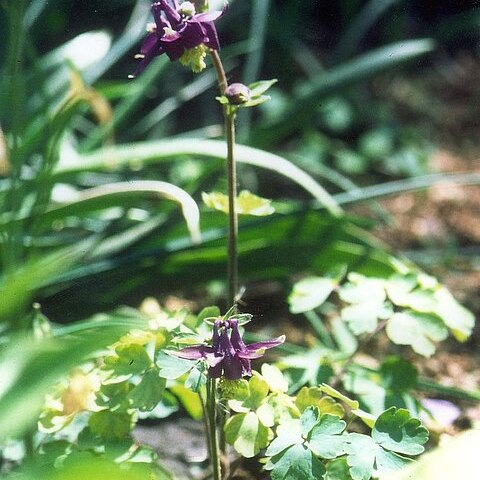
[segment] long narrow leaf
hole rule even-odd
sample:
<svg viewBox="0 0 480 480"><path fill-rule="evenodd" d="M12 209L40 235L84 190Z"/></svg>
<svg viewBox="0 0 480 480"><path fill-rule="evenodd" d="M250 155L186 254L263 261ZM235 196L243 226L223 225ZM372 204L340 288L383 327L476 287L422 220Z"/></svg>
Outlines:
<svg viewBox="0 0 480 480"><path fill-rule="evenodd" d="M277 142L296 130L300 126L305 124L316 110L320 98L349 87L359 82L370 78L414 59L425 55L433 50L435 45L431 39L419 39L400 42L380 48L357 57L356 58L324 72L320 72L317 76L300 85L288 107L278 115L274 121L253 131L253 139L255 143L261 145L268 144L273 141Z"/></svg>
<svg viewBox="0 0 480 480"><path fill-rule="evenodd" d="M197 203L186 191L170 183L166 182L150 180L134 180L127 182L121 182L106 184L83 191L76 203L111 196L115 196L127 194L134 195L141 193L152 193L164 198L178 202L181 206L183 215L193 243L198 243L201 241L200 226L200 214Z"/></svg>
<svg viewBox="0 0 480 480"><path fill-rule="evenodd" d="M183 139L179 140L169 140L123 145L101 151L76 159L75 166L60 166L57 170L56 175L61 176L71 173L83 171L102 171L120 167L139 161L145 164L171 161L180 156L188 155L221 159L226 158L226 147L223 141L195 139ZM235 149L236 161L276 172L288 178L308 192L335 216L341 215L342 211L325 189L309 175L291 162L282 157L265 151L242 145L237 145Z"/></svg>

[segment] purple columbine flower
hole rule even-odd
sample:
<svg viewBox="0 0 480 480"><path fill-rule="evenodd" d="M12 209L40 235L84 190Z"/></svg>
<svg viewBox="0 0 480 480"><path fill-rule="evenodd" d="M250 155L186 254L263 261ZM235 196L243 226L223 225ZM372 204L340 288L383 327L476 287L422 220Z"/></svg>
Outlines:
<svg viewBox="0 0 480 480"><path fill-rule="evenodd" d="M244 376L248 376L252 375L251 362L252 359L260 358L266 350L282 344L285 340L285 335L278 337L278 338L246 345L241 337L236 319L231 319L227 320L216 320L213 327L213 332L212 345L198 345L187 347L175 353L178 357L186 359L195 360L205 359L209 365L209 369L208 373L211 378L218 378L223 377L229 380L238 380Z"/></svg>
<svg viewBox="0 0 480 480"><path fill-rule="evenodd" d="M147 29L149 33L142 46L140 52L136 57L140 59L134 76L140 74L154 58L165 53L172 61L179 60L185 64L192 63L192 71L199 71L206 67L203 61L207 48L219 51L220 47L216 28L214 23L226 10L197 14L193 3L188 1L180 3L176 0L160 0L152 4L152 12L155 22L148 25Z"/></svg>

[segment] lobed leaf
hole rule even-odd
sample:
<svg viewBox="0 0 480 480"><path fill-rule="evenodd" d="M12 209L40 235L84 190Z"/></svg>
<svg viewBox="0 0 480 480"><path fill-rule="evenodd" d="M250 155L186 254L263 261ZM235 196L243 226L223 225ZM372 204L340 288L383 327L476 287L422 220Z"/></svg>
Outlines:
<svg viewBox="0 0 480 480"><path fill-rule="evenodd" d="M295 314L306 312L315 309L324 303L338 284L338 280L333 278L317 277L309 277L300 281L295 284L291 293L288 298L290 311Z"/></svg>
<svg viewBox="0 0 480 480"><path fill-rule="evenodd" d="M377 419L372 434L372 438L385 449L401 454L412 455L418 455L424 451L423 445L428 441L428 431L417 418L412 418L408 410L392 407L380 415Z"/></svg>
<svg viewBox="0 0 480 480"><path fill-rule="evenodd" d="M295 400L295 404L302 414L308 406L315 406L319 408L321 414L327 414L335 415L341 418L344 416L344 408L331 397L324 395L322 389L319 387L303 387L298 393Z"/></svg>
<svg viewBox="0 0 480 480"><path fill-rule="evenodd" d="M300 444L296 444L274 457L270 458L264 469L271 470L271 480L316 480L323 477L326 471L324 466L308 448Z"/></svg>
<svg viewBox="0 0 480 480"><path fill-rule="evenodd" d="M159 373L157 369L150 369L142 377L141 381L130 391L127 398L132 402L132 407L137 408L142 412L151 411L156 407L161 400L166 384L166 379L159 376Z"/></svg>
<svg viewBox="0 0 480 480"><path fill-rule="evenodd" d="M308 446L314 453L320 457L328 459L332 459L345 453L345 438L342 434L346 427L346 423L337 416L328 414L325 414L320 416L319 420L311 430L308 436Z"/></svg>
<svg viewBox="0 0 480 480"><path fill-rule="evenodd" d="M129 413L123 412L114 412L110 410L101 410L103 411L93 413L89 418L88 425L93 433L97 434L107 439L118 439L126 437L130 432L133 426L133 416Z"/></svg>
<svg viewBox="0 0 480 480"><path fill-rule="evenodd" d="M401 345L410 345L416 353L428 357L432 355L435 351L435 346L434 342L443 340L448 336L448 332L442 320L434 315L412 311L407 311L402 313L395 313L389 320L386 327L386 332L389 338L395 343Z"/></svg>
<svg viewBox="0 0 480 480"><path fill-rule="evenodd" d="M253 457L259 453L261 449L267 447L271 431L260 422L258 416L253 412L235 414L229 418L225 426L225 440L234 447L237 452L247 458Z"/></svg>

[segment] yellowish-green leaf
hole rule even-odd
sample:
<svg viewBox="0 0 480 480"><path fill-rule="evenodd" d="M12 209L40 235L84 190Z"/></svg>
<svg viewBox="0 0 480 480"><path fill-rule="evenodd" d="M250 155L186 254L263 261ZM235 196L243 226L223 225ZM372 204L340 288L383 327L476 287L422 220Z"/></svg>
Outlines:
<svg viewBox="0 0 480 480"><path fill-rule="evenodd" d="M268 445L271 434L271 430L262 424L256 414L252 412L235 414L227 422L225 428L225 435L226 441L234 447L236 451L245 457L250 458L258 454L260 450Z"/></svg>
<svg viewBox="0 0 480 480"><path fill-rule="evenodd" d="M236 200L236 207L237 213L241 215L262 216L267 216L272 214L276 211L271 204L271 200L257 196L246 190L240 192ZM202 192L202 198L204 202L208 207L228 214L229 211L228 196L220 192L212 192L210 193Z"/></svg>
<svg viewBox="0 0 480 480"><path fill-rule="evenodd" d="M288 388L288 383L287 381L278 367L264 363L261 368L262 375L264 379L267 383L269 387L272 392L280 393L287 392Z"/></svg>
<svg viewBox="0 0 480 480"><path fill-rule="evenodd" d="M326 384L322 384L320 387L321 391L332 397L340 400L346 404L351 408L355 410L359 408L359 402L351 399L332 387Z"/></svg>
<svg viewBox="0 0 480 480"><path fill-rule="evenodd" d="M322 389L318 387L303 387L299 392L295 401L295 403L301 412L304 412L307 407L312 406L317 406L319 409L321 414L329 414L337 416L341 418L344 416L344 408L331 397L324 395Z"/></svg>

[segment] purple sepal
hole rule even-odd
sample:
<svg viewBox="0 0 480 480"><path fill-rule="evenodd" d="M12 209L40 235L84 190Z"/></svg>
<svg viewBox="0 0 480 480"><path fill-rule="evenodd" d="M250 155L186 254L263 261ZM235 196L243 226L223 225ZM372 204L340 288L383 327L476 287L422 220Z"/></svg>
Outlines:
<svg viewBox="0 0 480 480"><path fill-rule="evenodd" d="M214 50L219 50L220 46L214 21L221 17L226 12L226 7L221 11L196 14L190 17L179 14L179 3L175 0L160 0L153 3L151 8L156 27L155 31L149 34L142 46L141 52L143 56L133 76L139 75L155 57L165 54L173 61L180 59L186 50L202 45Z"/></svg>
<svg viewBox="0 0 480 480"><path fill-rule="evenodd" d="M240 334L237 319L231 319L229 320L216 320L213 327L212 345L199 345L187 347L177 352L176 355L182 358L191 359L202 359L206 360L209 366L209 376L212 378L218 378L223 377L230 380L235 380L252 375L251 360L262 357L266 350L279 345L285 341L285 336L281 336L275 339L268 340L247 345L244 342Z"/></svg>

